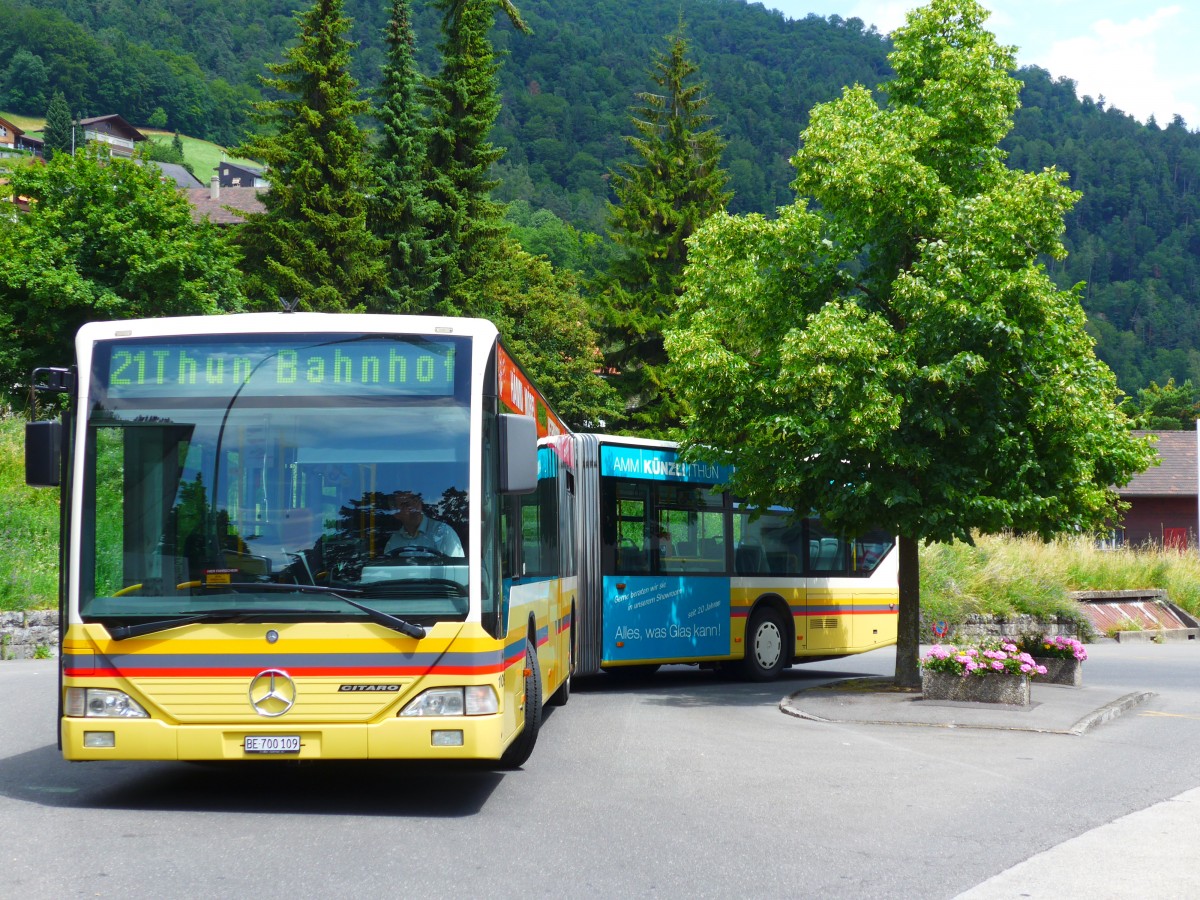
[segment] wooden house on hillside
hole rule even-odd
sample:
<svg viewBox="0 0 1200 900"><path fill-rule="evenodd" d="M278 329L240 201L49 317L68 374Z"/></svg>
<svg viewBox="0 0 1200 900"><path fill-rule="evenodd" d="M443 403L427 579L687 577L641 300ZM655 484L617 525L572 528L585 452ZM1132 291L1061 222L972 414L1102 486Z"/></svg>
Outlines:
<svg viewBox="0 0 1200 900"><path fill-rule="evenodd" d="M222 160L217 167L219 186L223 188L237 187L244 188L264 188L269 187L269 182L263 169Z"/></svg>
<svg viewBox="0 0 1200 900"><path fill-rule="evenodd" d="M83 129L85 141L95 141L107 144L114 156L132 157L137 142L146 141L147 137L131 125L117 113L104 116L90 117L79 120L78 125Z"/></svg>
<svg viewBox="0 0 1200 900"><path fill-rule="evenodd" d="M21 138L25 131L4 118L0 117L0 150L10 149L17 149L21 144Z"/></svg>
<svg viewBox="0 0 1200 900"><path fill-rule="evenodd" d="M1157 438L1156 446L1159 464L1134 477L1129 484L1119 490L1120 498L1130 506L1123 516L1118 534L1118 541L1127 545L1137 546L1146 544L1183 550L1200 546L1197 541L1200 500L1198 481L1197 430L1136 432L1139 436L1152 435Z"/></svg>

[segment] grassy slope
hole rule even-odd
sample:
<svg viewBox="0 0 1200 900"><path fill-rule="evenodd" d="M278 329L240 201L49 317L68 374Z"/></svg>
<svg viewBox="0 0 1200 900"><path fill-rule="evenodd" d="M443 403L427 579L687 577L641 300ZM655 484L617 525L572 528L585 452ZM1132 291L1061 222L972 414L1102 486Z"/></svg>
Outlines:
<svg viewBox="0 0 1200 900"><path fill-rule="evenodd" d="M262 166L253 161L226 154L225 149L216 144L187 136L181 135L185 161L191 165L195 176L206 186L221 160L228 160L244 164ZM175 133L140 127L138 130L152 139L168 143L173 139Z"/></svg>

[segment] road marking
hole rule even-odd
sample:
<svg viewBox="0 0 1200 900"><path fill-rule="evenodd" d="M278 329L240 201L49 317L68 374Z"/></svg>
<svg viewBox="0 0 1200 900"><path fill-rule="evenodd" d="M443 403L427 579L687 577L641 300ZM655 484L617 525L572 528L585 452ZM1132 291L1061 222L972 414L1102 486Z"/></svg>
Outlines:
<svg viewBox="0 0 1200 900"><path fill-rule="evenodd" d="M1167 717L1191 719L1196 720L1200 720L1200 716L1196 715L1182 714L1157 711L1144 711L1137 715L1148 717Z"/></svg>

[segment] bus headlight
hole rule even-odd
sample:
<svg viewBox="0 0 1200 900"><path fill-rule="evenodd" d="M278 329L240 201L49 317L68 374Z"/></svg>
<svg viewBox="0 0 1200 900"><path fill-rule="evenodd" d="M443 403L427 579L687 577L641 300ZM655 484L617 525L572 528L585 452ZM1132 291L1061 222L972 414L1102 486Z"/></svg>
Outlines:
<svg viewBox="0 0 1200 900"><path fill-rule="evenodd" d="M475 685L471 686L447 688L434 688L423 692L400 712L399 716L472 716L492 714L498 712L498 700L495 690L489 685Z"/></svg>
<svg viewBox="0 0 1200 900"><path fill-rule="evenodd" d="M121 691L106 689L67 687L64 710L66 715L72 717L105 718L117 717L124 718L149 718L148 713L133 698Z"/></svg>

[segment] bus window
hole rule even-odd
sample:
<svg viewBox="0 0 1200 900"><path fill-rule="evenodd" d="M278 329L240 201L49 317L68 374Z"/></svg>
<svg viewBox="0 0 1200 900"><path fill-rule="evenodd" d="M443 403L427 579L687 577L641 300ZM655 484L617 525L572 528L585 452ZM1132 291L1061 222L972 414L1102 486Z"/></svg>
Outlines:
<svg viewBox="0 0 1200 900"><path fill-rule="evenodd" d="M613 530L612 544L615 549L614 570L619 573L631 573L648 572L650 568L650 557L647 551L650 532L648 492L648 486L625 481L615 481L613 485L615 496L615 516L611 524Z"/></svg>
<svg viewBox="0 0 1200 900"><path fill-rule="evenodd" d="M881 529L874 529L855 540L853 548L852 571L863 574L871 573L890 551L894 545L894 537L889 533Z"/></svg>
<svg viewBox="0 0 1200 900"><path fill-rule="evenodd" d="M750 510L740 506L734 519L735 535L735 571L739 574L801 575L803 571L802 533L804 525L789 513L774 511L763 512L757 519L750 520Z"/></svg>
<svg viewBox="0 0 1200 900"><path fill-rule="evenodd" d="M726 547L726 517L723 507L723 495L706 487L686 484L664 484L658 486L656 499L658 504L660 525L669 535L670 554L659 554L659 569L664 572L725 572L727 568Z"/></svg>
<svg viewBox="0 0 1200 900"><path fill-rule="evenodd" d="M551 476L539 478L536 492L520 497L520 515L523 574L527 576L534 575L551 576L559 574L559 518L557 504L557 470L553 469ZM551 452L543 449L544 463L553 459Z"/></svg>
<svg viewBox="0 0 1200 900"><path fill-rule="evenodd" d="M819 519L811 518L808 521L808 531L809 573L815 575L823 575L847 572L847 542L831 533L823 527Z"/></svg>

